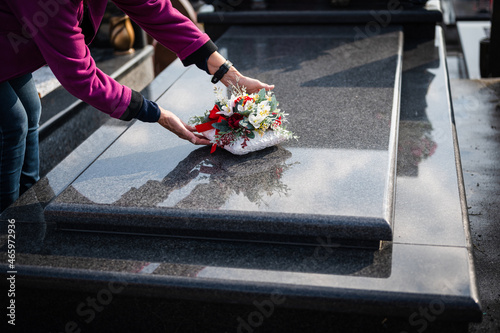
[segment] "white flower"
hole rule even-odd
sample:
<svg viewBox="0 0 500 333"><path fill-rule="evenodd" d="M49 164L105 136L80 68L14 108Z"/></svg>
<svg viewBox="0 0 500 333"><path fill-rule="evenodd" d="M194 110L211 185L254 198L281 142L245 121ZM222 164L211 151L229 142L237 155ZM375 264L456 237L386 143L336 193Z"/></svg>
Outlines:
<svg viewBox="0 0 500 333"><path fill-rule="evenodd" d="M263 101L258 104L257 111L258 113L264 115L264 116L268 116L270 113L271 106L269 105L268 101Z"/></svg>
<svg viewBox="0 0 500 333"><path fill-rule="evenodd" d="M240 105L238 105L238 111L241 113L245 111L252 111L255 105L254 101L250 100L248 100L245 104L244 106Z"/></svg>
<svg viewBox="0 0 500 333"><path fill-rule="evenodd" d="M217 112L217 114L222 114L227 117L231 116L233 113L233 109L232 107L228 107L228 105L223 105L221 111Z"/></svg>
<svg viewBox="0 0 500 333"><path fill-rule="evenodd" d="M250 124L252 124L255 128L259 128L262 122L266 117L258 113L253 113L248 116L248 120Z"/></svg>
<svg viewBox="0 0 500 333"><path fill-rule="evenodd" d="M257 110L256 111L249 115L248 119L251 124L256 128L262 127L265 129L269 126L262 126L262 122L269 116L270 112L270 106L268 102L266 101L262 101L264 102L260 102L257 106Z"/></svg>

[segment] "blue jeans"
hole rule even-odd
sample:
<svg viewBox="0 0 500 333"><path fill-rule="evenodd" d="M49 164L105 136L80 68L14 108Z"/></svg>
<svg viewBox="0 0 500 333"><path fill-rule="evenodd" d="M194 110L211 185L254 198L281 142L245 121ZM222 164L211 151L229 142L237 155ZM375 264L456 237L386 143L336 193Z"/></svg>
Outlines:
<svg viewBox="0 0 500 333"><path fill-rule="evenodd" d="M0 83L0 212L14 202L23 193L39 180L39 161L38 130L41 111L41 103L31 73L21 77Z"/></svg>

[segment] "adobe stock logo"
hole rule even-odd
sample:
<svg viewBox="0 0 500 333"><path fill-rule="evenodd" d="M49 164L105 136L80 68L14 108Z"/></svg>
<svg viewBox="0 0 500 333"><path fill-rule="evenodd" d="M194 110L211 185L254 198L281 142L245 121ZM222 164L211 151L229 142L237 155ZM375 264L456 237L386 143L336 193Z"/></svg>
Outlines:
<svg viewBox="0 0 500 333"><path fill-rule="evenodd" d="M443 314L445 310L445 303L441 298L431 300L427 306L425 307L420 306L418 311L413 312L409 317L409 323L411 326L416 328L418 333L423 333L428 328L429 324L435 321L439 315ZM407 333L409 332L403 331L399 333Z"/></svg>
<svg viewBox="0 0 500 333"><path fill-rule="evenodd" d="M49 23L49 19L54 17L58 14L61 7L59 6L69 3L71 0L39 0L38 3L40 9L32 14L32 17L27 17L23 16L21 19L22 23L22 35L12 32L10 32L7 36L10 43L15 52L15 53L19 53L19 45L28 43L29 39L33 38L39 33L39 29L45 27Z"/></svg>
<svg viewBox="0 0 500 333"><path fill-rule="evenodd" d="M392 15L399 13L403 11L403 6L399 0L389 0L387 4L387 9L378 11L372 10L370 11L370 15L375 19L368 22L364 27L364 31L356 26L354 29L356 33L355 40L363 39L374 36L380 34L382 28L386 27L391 23L392 19Z"/></svg>

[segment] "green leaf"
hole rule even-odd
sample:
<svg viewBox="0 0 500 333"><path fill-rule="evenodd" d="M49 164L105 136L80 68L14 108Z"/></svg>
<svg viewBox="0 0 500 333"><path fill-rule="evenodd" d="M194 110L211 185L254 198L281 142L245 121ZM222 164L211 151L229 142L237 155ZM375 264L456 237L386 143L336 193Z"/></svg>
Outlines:
<svg viewBox="0 0 500 333"><path fill-rule="evenodd" d="M208 117L204 116L194 116L190 118L189 123L190 124L200 124L206 122L207 122Z"/></svg>
<svg viewBox="0 0 500 333"><path fill-rule="evenodd" d="M255 138L255 132L253 131L249 131L251 132L247 134L248 138L253 139Z"/></svg>
<svg viewBox="0 0 500 333"><path fill-rule="evenodd" d="M264 88L263 88L259 91L258 96L259 98L259 102L260 101L266 100L265 99L266 92Z"/></svg>
<svg viewBox="0 0 500 333"><path fill-rule="evenodd" d="M251 123L247 122L249 121L245 119L240 121L240 126L243 127L248 128L246 129L253 130L254 128L254 127Z"/></svg>
<svg viewBox="0 0 500 333"><path fill-rule="evenodd" d="M278 104L277 100L275 96L276 95L273 95L271 101L271 112L275 110L277 108Z"/></svg>
<svg viewBox="0 0 500 333"><path fill-rule="evenodd" d="M231 131L231 128L229 126L227 121L225 120L220 121L222 122L217 122L212 124L212 126L222 132L227 132Z"/></svg>

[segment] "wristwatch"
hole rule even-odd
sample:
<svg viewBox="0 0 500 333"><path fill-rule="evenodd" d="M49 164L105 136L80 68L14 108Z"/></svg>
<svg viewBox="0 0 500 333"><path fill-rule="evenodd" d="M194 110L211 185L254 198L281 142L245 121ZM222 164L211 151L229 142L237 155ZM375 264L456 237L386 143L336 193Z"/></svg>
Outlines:
<svg viewBox="0 0 500 333"><path fill-rule="evenodd" d="M229 70L232 65L233 67L233 64L228 60L226 60L226 62L222 64L219 68L214 74L211 80L212 83L215 84L220 81L223 77Z"/></svg>

